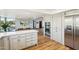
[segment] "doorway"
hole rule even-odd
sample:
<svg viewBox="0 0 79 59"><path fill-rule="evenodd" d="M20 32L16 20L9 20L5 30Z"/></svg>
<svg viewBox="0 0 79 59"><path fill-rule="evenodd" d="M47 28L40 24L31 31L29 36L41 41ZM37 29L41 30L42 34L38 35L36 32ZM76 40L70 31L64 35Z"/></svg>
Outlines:
<svg viewBox="0 0 79 59"><path fill-rule="evenodd" d="M39 28L42 28L42 21L39 21Z"/></svg>
<svg viewBox="0 0 79 59"><path fill-rule="evenodd" d="M39 34L42 35L43 35L43 32L42 21L39 21Z"/></svg>

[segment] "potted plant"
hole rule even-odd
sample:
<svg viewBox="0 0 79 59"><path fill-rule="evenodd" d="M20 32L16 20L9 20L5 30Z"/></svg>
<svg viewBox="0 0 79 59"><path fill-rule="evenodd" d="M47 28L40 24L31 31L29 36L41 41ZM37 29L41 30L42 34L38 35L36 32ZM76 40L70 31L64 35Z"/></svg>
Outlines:
<svg viewBox="0 0 79 59"><path fill-rule="evenodd" d="M1 23L1 26L6 33L8 27L10 27L10 24L7 20L6 22L7 17L6 19L5 17L5 21Z"/></svg>

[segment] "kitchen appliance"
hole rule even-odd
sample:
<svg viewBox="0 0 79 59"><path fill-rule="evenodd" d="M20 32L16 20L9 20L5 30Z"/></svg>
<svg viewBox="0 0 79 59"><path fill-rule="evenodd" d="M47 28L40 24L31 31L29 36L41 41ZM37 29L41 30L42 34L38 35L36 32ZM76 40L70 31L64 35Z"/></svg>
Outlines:
<svg viewBox="0 0 79 59"><path fill-rule="evenodd" d="M66 16L65 19L65 27L64 32L65 30L64 34L65 32L65 45L70 47L74 49L79 49L79 16Z"/></svg>
<svg viewBox="0 0 79 59"><path fill-rule="evenodd" d="M45 35L49 37L50 37L50 22L45 22Z"/></svg>

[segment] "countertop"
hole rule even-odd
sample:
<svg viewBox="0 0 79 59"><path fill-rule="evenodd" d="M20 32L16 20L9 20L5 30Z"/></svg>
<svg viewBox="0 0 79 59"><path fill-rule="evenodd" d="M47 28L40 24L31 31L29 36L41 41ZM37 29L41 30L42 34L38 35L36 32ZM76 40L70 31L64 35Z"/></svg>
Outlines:
<svg viewBox="0 0 79 59"><path fill-rule="evenodd" d="M8 32L0 33L0 38L7 36L20 34L26 33L37 32L39 31L35 30L24 30L22 31Z"/></svg>

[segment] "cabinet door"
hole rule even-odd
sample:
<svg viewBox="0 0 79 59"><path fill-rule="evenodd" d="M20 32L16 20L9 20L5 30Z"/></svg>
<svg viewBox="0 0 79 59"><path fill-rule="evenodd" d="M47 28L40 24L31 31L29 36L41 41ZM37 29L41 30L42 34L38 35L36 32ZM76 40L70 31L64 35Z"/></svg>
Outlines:
<svg viewBox="0 0 79 59"><path fill-rule="evenodd" d="M10 49L14 50L18 49L22 49L25 48L25 37L27 37L23 34L19 34L21 35L11 36L10 39Z"/></svg>
<svg viewBox="0 0 79 59"><path fill-rule="evenodd" d="M8 37L2 37L0 40L0 49L3 50L9 50L9 42Z"/></svg>
<svg viewBox="0 0 79 59"><path fill-rule="evenodd" d="M25 48L25 37L21 37L23 38L19 38L18 41L18 49L22 49Z"/></svg>
<svg viewBox="0 0 79 59"><path fill-rule="evenodd" d="M4 49L9 50L10 48L10 42L8 37L4 37L3 39L4 43Z"/></svg>
<svg viewBox="0 0 79 59"><path fill-rule="evenodd" d="M2 38L0 38L0 50L3 50L4 48L4 43Z"/></svg>
<svg viewBox="0 0 79 59"><path fill-rule="evenodd" d="M18 38L20 38L16 35L17 36L12 36L8 39L10 39L10 49L13 50L19 49Z"/></svg>

